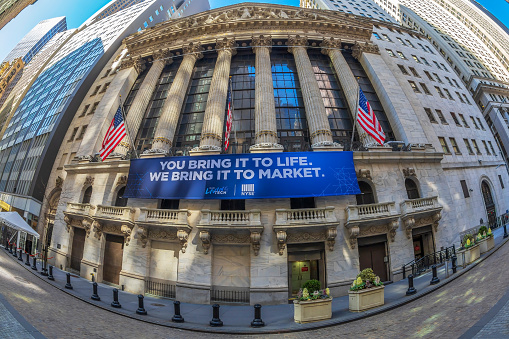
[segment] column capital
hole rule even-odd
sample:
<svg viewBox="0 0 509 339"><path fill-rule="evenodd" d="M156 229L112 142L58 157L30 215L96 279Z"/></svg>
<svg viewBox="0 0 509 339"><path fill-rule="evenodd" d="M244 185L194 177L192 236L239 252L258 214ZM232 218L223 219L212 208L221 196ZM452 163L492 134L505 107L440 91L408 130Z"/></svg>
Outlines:
<svg viewBox="0 0 509 339"><path fill-rule="evenodd" d="M161 50L158 50L153 53L153 57L154 61L161 60L165 62L165 64L170 64L174 61L170 58L174 55L168 50L164 50L160 49Z"/></svg>
<svg viewBox="0 0 509 339"><path fill-rule="evenodd" d="M185 45L182 47L184 55L185 54L191 54L195 56L197 58L195 59L200 59L203 57L203 53L204 49L199 43L191 43L187 45Z"/></svg>
<svg viewBox="0 0 509 339"><path fill-rule="evenodd" d="M127 59L124 59L121 63L120 70L127 69L133 67L134 67L138 74L142 72L144 70L145 66L145 60L138 56L139 57L131 57Z"/></svg>
<svg viewBox="0 0 509 339"><path fill-rule="evenodd" d="M329 55L329 53L333 50L340 49L342 48L342 44L340 39L335 39L331 37L331 38L327 39L323 39L325 40L320 44L320 47L322 47L322 51L321 49L322 54Z"/></svg>
<svg viewBox="0 0 509 339"><path fill-rule="evenodd" d="M251 47L253 47L253 52L256 53L257 47L265 47L269 49L269 51L271 50L272 42L272 38L273 37L269 36L259 35L261 36L253 36L252 38Z"/></svg>
<svg viewBox="0 0 509 339"><path fill-rule="evenodd" d="M288 51L291 53L293 53L295 47L302 47L307 48L308 46L308 38L306 37L302 37L298 35L294 36L290 36L288 39L288 46Z"/></svg>
<svg viewBox="0 0 509 339"><path fill-rule="evenodd" d="M352 52L352 56L356 59L359 60L363 53L380 54L380 51L378 46L370 42L366 42L362 43L357 41L356 42L351 48Z"/></svg>
<svg viewBox="0 0 509 339"><path fill-rule="evenodd" d="M235 39L231 39L225 38L221 40L216 40L216 50L230 50L233 56L234 55L237 53L236 47L238 46L235 41Z"/></svg>

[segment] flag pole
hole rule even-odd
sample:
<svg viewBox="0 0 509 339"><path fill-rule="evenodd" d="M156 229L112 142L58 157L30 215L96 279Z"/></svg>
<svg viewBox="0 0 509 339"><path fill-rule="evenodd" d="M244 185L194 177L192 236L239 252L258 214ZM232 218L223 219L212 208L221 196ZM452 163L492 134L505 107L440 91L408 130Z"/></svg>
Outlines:
<svg viewBox="0 0 509 339"><path fill-rule="evenodd" d="M135 155L136 158L138 158L138 156L136 150L134 146L134 143L130 135L126 117L123 107L121 99L121 95L119 95L119 106L121 110L121 113L123 117L126 133L127 136L131 144L131 146Z"/></svg>
<svg viewBox="0 0 509 339"><path fill-rule="evenodd" d="M353 144L355 132L357 121L357 119L359 108L360 90L360 86L358 82L359 81L359 77L356 78L358 86L357 92L356 107L356 108L354 116L353 127L351 139L350 151L353 151Z"/></svg>

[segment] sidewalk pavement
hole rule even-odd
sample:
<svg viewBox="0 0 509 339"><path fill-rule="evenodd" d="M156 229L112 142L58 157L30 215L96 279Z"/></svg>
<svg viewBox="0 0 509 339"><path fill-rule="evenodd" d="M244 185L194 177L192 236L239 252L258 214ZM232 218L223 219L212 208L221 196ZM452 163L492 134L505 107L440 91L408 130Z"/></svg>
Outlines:
<svg viewBox="0 0 509 339"><path fill-rule="evenodd" d="M334 298L332 302L332 319L318 322L303 324L295 323L293 319L293 305L289 304L265 306L261 308L261 317L265 323L265 327L259 328L251 328L250 324L254 317L254 310L253 306L227 305L220 305L220 319L224 322L224 327L212 327L208 324L212 318L212 306L208 305L181 303L181 315L185 318L185 323L174 323L170 320L174 314L173 300L145 296L144 301L144 307L148 315L137 315L138 303L138 296L127 292L119 291L119 301L122 308L114 308L110 306L113 299L113 287L105 284L99 284L98 293L100 301L91 300L92 290L92 282L71 273L71 282L73 289L65 289L66 279L66 272L54 268L53 273L55 280L51 281L40 274L41 264L37 264L38 271L33 270L11 255L10 257L31 272L35 274L41 279L68 294L97 307L135 319L160 325L183 329L205 332L243 334L270 333L279 333L308 330L335 325L367 317L384 312L417 299L441 287L465 273L494 252L509 239L503 239L503 228L494 230L495 242L495 248L491 251L482 255L480 259L463 269L459 266L457 273L453 275L450 266L447 273L445 265L439 268L437 274L441 282L435 285L429 285L432 277L431 272L419 276L414 279L414 286L418 292L411 296L406 296L408 285L407 278L385 286L385 305L363 312L355 313L348 311L348 296ZM9 255L7 251L2 250L3 255Z"/></svg>

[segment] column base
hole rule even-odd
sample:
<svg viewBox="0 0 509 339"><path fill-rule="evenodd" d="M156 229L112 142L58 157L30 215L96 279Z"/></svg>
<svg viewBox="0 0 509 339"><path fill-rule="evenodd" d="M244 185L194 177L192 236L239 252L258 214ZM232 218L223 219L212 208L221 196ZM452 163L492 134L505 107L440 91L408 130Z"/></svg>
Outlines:
<svg viewBox="0 0 509 339"><path fill-rule="evenodd" d="M281 145L276 143L259 143L261 144L257 144L250 146L249 152L252 153L274 153L283 152L285 148Z"/></svg>
<svg viewBox="0 0 509 339"><path fill-rule="evenodd" d="M342 151L344 150L344 146L338 143L334 142L324 141L326 142L321 142L313 144L311 147L313 151L318 151L316 152L325 151Z"/></svg>
<svg viewBox="0 0 509 339"><path fill-rule="evenodd" d="M221 148L218 146L198 146L200 147L196 147L189 151L189 154L192 156L213 155L217 155L221 154Z"/></svg>
<svg viewBox="0 0 509 339"><path fill-rule="evenodd" d="M150 158L163 157L167 157L168 155L167 151L166 151L162 149L151 149L149 150L145 150L140 156L140 158Z"/></svg>

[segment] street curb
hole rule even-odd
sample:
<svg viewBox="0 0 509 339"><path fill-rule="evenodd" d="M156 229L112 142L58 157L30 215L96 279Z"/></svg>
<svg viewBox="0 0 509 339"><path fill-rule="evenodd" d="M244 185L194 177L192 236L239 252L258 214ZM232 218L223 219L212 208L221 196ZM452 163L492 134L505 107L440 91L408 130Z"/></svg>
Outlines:
<svg viewBox="0 0 509 339"><path fill-rule="evenodd" d="M0 302L14 318L15 320L19 322L22 327L35 339L46 339L46 337L37 329L26 320L5 298L4 295L0 294Z"/></svg>
<svg viewBox="0 0 509 339"><path fill-rule="evenodd" d="M285 333L300 332L319 329L343 324L377 315L407 304L429 294L446 285L468 272L496 252L509 241L509 237L500 243L489 253L484 257L479 259L475 262L449 278L424 291L411 296L406 296L400 301L390 305L386 305L363 312L358 313L354 313L349 317L338 320L329 320L318 322L304 324L306 328L280 328L276 330L272 329L265 330L262 328L254 328L248 327L249 323L246 323L246 330L240 330L234 329L228 330L212 327L199 326L191 325L183 323L163 322L117 311L116 309L108 308L101 305L97 304L92 301L73 294L64 288L60 287L46 279L36 272L23 265L19 265L35 276L57 289L79 300L112 313L151 324L183 330L206 333L246 335L269 334L278 334Z"/></svg>

